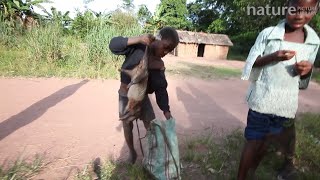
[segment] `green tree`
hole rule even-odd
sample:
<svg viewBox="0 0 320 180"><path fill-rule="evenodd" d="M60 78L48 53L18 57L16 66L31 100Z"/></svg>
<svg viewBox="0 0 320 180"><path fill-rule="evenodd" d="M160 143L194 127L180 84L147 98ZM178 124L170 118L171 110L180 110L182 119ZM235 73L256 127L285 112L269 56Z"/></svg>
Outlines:
<svg viewBox="0 0 320 180"><path fill-rule="evenodd" d="M318 12L313 18L311 22L310 23L310 24L315 30L319 35L320 33L320 15Z"/></svg>
<svg viewBox="0 0 320 180"><path fill-rule="evenodd" d="M179 29L190 29L191 23L187 20L188 12L186 4L186 0L161 0L161 2L158 6L155 15L152 20L152 23L154 27L158 29L163 27L166 26L170 26Z"/></svg>
<svg viewBox="0 0 320 180"><path fill-rule="evenodd" d="M93 13L89 10L86 10L86 11L82 13L83 12L78 12L71 25L71 31L75 34L80 36L81 37L85 37L91 29L95 27L97 24L97 20Z"/></svg>
<svg viewBox="0 0 320 180"><path fill-rule="evenodd" d="M205 31L213 33L224 33L229 35L234 43L234 45L231 49L231 51L238 53L242 55L247 54L250 48L253 44L255 40L258 33L265 28L276 24L285 16L277 15L272 15L272 13L263 15L258 15L248 14L248 7L254 7L258 10L258 7L265 7L269 4L269 7L285 7L287 0L197 0L194 2L188 4L189 16L195 26L194 29L198 31Z"/></svg>
<svg viewBox="0 0 320 180"><path fill-rule="evenodd" d="M133 0L122 0L123 2L122 6L121 7L128 12L133 12L133 11L135 7L133 3Z"/></svg>
<svg viewBox="0 0 320 180"><path fill-rule="evenodd" d="M222 33L226 31L226 28L224 23L226 23L221 19L217 19L213 21L212 22L209 26L207 30L208 33Z"/></svg>
<svg viewBox="0 0 320 180"><path fill-rule="evenodd" d="M45 17L46 19L58 24L60 24L64 27L68 26L72 22L72 18L69 15L70 12L68 11L64 13L61 13L63 12L57 10L56 8L52 7L51 8L51 13L45 10L44 11L47 15Z"/></svg>
<svg viewBox="0 0 320 180"><path fill-rule="evenodd" d="M278 8L279 7L285 7L287 0L228 0L223 1L221 0L207 0L211 5L215 5L217 9L221 12L221 17L226 21L227 25L227 33L232 35L236 35L240 33L252 31L258 32L269 26L277 24L280 19L284 18L284 16L280 14L278 15L272 14L270 9L270 14L265 13L264 15L255 15L251 12L249 16L248 7L255 7L256 9L259 7L266 7L266 6Z"/></svg>
<svg viewBox="0 0 320 180"><path fill-rule="evenodd" d="M24 1L20 0L1 0L0 3L0 14L3 20L8 21L14 21L19 22L28 28L29 24L30 24L34 23L34 19L39 17L41 16L34 12L33 8L34 6L39 8L43 10L45 10L45 8L40 4L43 3L51 3L51 1L49 0L28 0Z"/></svg>
<svg viewBox="0 0 320 180"><path fill-rule="evenodd" d="M189 19L192 21L192 30L198 31L202 31L206 32L206 31L210 32L214 32L214 28L212 24L215 20L219 19L220 15L218 11L208 3L206 3L206 1L201 0L197 0L197 1L189 3L187 6L188 11L189 15ZM211 25L210 29L211 30L208 29L210 25ZM226 28L221 28L224 29Z"/></svg>
<svg viewBox="0 0 320 180"><path fill-rule="evenodd" d="M150 19L152 16L151 12L149 10L145 4L144 4L140 5L140 6L137 14L139 22L144 24L148 21L150 21Z"/></svg>
<svg viewBox="0 0 320 180"><path fill-rule="evenodd" d="M269 7L282 7L286 5L287 0L222 0L195 0L197 1L188 4L189 16L195 26L194 29L203 31L211 31L218 28L214 28L215 25L222 26L219 30L224 29L226 34L233 35L237 35L241 33L248 32L258 32L267 27L271 25L275 25L280 19L284 18L284 16L277 15L273 15L270 9L270 14L260 15L249 15L248 7L254 7L258 10L258 7L265 7L269 4ZM209 26L211 26L209 30L208 30Z"/></svg>

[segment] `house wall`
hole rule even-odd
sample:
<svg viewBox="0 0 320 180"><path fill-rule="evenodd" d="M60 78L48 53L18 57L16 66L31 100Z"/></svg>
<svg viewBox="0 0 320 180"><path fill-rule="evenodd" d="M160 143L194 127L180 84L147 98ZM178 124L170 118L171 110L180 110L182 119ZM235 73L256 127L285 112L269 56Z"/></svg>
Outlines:
<svg viewBox="0 0 320 180"><path fill-rule="evenodd" d="M179 43L179 45L177 47L177 56L180 57L197 57L198 46L197 44L193 44Z"/></svg>
<svg viewBox="0 0 320 180"><path fill-rule="evenodd" d="M228 52L230 47L226 46L209 45L205 45L204 56L204 58L215 60L213 59L227 59ZM179 43L174 53L177 53L173 55L175 55L179 57L186 57L190 58L197 57L198 51L198 44L193 44Z"/></svg>
<svg viewBox="0 0 320 180"><path fill-rule="evenodd" d="M227 46L208 45L206 45L205 48L204 57L208 59L227 59L228 51L229 51L229 47Z"/></svg>

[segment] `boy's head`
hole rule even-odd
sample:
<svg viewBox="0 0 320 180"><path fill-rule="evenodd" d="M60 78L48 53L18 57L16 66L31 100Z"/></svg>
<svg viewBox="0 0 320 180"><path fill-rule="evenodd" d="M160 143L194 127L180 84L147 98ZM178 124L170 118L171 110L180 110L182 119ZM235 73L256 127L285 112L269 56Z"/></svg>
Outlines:
<svg viewBox="0 0 320 180"><path fill-rule="evenodd" d="M288 9L286 15L286 19L289 26L293 29L299 29L303 28L304 25L309 23L318 10L318 4L319 4L318 0L288 0Z"/></svg>
<svg viewBox="0 0 320 180"><path fill-rule="evenodd" d="M155 56L159 57L163 57L173 50L178 44L179 42L179 37L177 32L174 28L170 27L163 27L158 33L156 37L156 39L151 45L152 49L154 49L154 52Z"/></svg>

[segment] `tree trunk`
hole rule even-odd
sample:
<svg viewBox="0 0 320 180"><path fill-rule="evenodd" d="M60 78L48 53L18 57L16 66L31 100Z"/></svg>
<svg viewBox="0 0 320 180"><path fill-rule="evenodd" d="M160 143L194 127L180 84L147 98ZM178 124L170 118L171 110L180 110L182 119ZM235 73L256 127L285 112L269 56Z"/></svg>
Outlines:
<svg viewBox="0 0 320 180"><path fill-rule="evenodd" d="M24 28L27 28L25 29L30 30L35 27L39 25L38 24L37 20L36 20L31 16L29 16L27 15L24 20L23 24Z"/></svg>

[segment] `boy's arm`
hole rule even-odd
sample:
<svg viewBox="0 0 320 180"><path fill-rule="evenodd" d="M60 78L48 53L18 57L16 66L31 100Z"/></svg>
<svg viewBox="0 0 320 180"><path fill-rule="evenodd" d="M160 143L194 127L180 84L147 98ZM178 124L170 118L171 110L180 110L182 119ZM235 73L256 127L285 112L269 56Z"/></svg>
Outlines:
<svg viewBox="0 0 320 180"><path fill-rule="evenodd" d="M163 112L165 117L167 118L165 119L170 119L171 117L169 102L169 98L168 96L167 89L165 88L159 88L159 89L155 91L156 99L156 101L159 107Z"/></svg>
<svg viewBox="0 0 320 180"><path fill-rule="evenodd" d="M163 112L166 119L170 119L171 117L169 102L169 98L167 90L168 83L167 83L165 75L163 70L150 70L149 77L149 83L148 88L150 88L151 92L154 92L156 97L156 101L158 106Z"/></svg>
<svg viewBox="0 0 320 180"><path fill-rule="evenodd" d="M252 71L257 71L253 68L255 61L256 63L257 58L263 56L267 42L267 38L270 33L272 32L272 28L267 28L260 32L254 44L251 48L247 58L246 61L245 66L242 73L241 79L246 80L251 80L255 78L257 73L256 73Z"/></svg>
<svg viewBox="0 0 320 180"><path fill-rule="evenodd" d="M247 57L245 66L242 73L241 79L255 81L261 72L261 67L265 66L266 65L275 61L279 61L286 60L290 58L294 52L293 51L285 50L278 51L274 53L267 55L263 55L268 42L268 38L272 31L273 31L274 27L269 27L260 32L257 38L256 39L255 43L250 50L248 57Z"/></svg>
<svg viewBox="0 0 320 180"><path fill-rule="evenodd" d="M309 73L305 75L300 77L299 85L299 89L303 90L307 89L312 76L312 68Z"/></svg>
<svg viewBox="0 0 320 180"><path fill-rule="evenodd" d="M135 37L128 37L130 38L120 36L112 38L109 45L109 50L110 48L111 52L117 55L126 55L130 50L129 46L140 43L142 44L149 45L155 39L154 36L153 36L149 34L145 34L147 35L143 35Z"/></svg>
<svg viewBox="0 0 320 180"><path fill-rule="evenodd" d="M309 83L311 79L313 70L313 64L317 58L318 61L319 59L319 44L315 49L313 53L308 61L303 61L296 64L296 70L299 75L300 73L299 89L303 90L308 88Z"/></svg>
<svg viewBox="0 0 320 180"><path fill-rule="evenodd" d="M129 53L130 52L130 48L126 47L129 45L127 45L129 38L120 36L112 38L109 44L109 48L113 54L118 55L125 55Z"/></svg>
<svg viewBox="0 0 320 180"><path fill-rule="evenodd" d="M271 63L274 62L284 61L289 60L295 56L295 51L287 50L280 50L271 54L263 56L264 57L258 56L253 66L254 67L261 67Z"/></svg>

